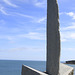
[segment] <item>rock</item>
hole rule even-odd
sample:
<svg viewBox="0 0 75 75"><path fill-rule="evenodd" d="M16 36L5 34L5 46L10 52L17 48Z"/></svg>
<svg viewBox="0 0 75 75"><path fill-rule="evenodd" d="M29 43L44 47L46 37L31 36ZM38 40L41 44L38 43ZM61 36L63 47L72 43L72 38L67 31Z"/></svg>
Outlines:
<svg viewBox="0 0 75 75"><path fill-rule="evenodd" d="M66 64L75 64L75 60L70 60L72 61L66 61Z"/></svg>
<svg viewBox="0 0 75 75"><path fill-rule="evenodd" d="M51 75L58 75L59 73L59 67L60 63L59 65L60 57L60 39L59 26L59 18L58 7L57 0L47 0L47 65L46 72Z"/></svg>

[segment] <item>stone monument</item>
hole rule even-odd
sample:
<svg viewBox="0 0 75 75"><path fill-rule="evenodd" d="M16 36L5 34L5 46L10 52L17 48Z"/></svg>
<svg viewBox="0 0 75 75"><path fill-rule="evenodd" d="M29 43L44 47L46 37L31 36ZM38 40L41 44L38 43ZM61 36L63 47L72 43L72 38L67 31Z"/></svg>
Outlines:
<svg viewBox="0 0 75 75"><path fill-rule="evenodd" d="M59 68L60 54L60 39L59 26L59 20L58 7L57 0L47 0L47 65L46 72L49 74L54 75L58 75L59 73Z"/></svg>
<svg viewBox="0 0 75 75"><path fill-rule="evenodd" d="M60 62L60 40L59 25L59 20L58 7L57 0L47 0L47 57L46 68L46 72L45 73L43 72L38 71L34 69L24 65L22 65L22 75L73 75L73 68L65 65L63 64L58 63Z"/></svg>

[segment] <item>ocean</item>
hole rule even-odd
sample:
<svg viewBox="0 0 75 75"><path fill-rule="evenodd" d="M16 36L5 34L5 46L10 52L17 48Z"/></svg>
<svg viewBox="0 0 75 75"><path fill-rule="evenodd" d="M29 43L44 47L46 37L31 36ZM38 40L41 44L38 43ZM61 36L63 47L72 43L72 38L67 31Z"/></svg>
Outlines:
<svg viewBox="0 0 75 75"><path fill-rule="evenodd" d="M21 75L22 65L23 64L31 67L40 71L45 71L46 69L46 62L44 61L28 61L14 60L0 60L0 75ZM70 66L74 67L75 70L75 65L67 64ZM75 74L74 73L74 75L75 75Z"/></svg>

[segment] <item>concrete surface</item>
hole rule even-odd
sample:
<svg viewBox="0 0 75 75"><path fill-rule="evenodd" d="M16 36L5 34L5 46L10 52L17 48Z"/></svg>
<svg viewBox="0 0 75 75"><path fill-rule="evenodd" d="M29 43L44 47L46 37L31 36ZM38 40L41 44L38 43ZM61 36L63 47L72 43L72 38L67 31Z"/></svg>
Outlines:
<svg viewBox="0 0 75 75"><path fill-rule="evenodd" d="M27 66L23 65L22 66L22 75L49 75L51 74L47 74L36 70ZM73 70L73 68L61 63L60 66L60 75L73 75L74 68Z"/></svg>
<svg viewBox="0 0 75 75"><path fill-rule="evenodd" d="M61 63L60 66L60 75L73 75L74 69L71 67Z"/></svg>
<svg viewBox="0 0 75 75"><path fill-rule="evenodd" d="M47 74L46 74L37 70L34 69L24 65L22 65L22 74L20 75L49 75Z"/></svg>
<svg viewBox="0 0 75 75"><path fill-rule="evenodd" d="M46 72L49 74L54 75L58 75L59 73L59 67L60 63L59 65L60 57L60 39L59 26L59 20L58 7L57 0L47 0L47 65Z"/></svg>

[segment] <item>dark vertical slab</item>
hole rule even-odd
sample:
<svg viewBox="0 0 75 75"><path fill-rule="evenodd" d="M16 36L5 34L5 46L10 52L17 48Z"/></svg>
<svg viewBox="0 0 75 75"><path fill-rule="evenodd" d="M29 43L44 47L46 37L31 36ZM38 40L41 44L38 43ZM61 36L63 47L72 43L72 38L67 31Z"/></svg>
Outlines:
<svg viewBox="0 0 75 75"><path fill-rule="evenodd" d="M59 26L59 20L58 7L57 0L47 0L47 63L46 72L50 75L58 75L59 73L59 68L60 54L60 39Z"/></svg>

